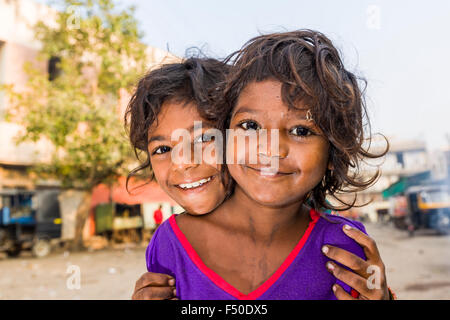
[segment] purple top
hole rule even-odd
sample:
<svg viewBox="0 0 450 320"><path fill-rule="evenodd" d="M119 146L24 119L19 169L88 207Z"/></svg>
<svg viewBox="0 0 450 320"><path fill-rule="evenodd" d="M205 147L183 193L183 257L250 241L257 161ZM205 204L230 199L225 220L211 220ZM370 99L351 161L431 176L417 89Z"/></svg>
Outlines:
<svg viewBox="0 0 450 320"><path fill-rule="evenodd" d="M304 300L308 299L323 300L335 300L336 298L332 290L332 284L337 283L354 296L358 293L328 272L325 266L330 259L322 254L321 249L323 245L328 244L339 247L353 253L362 258L366 259L362 248L352 239L345 235L342 230L343 224L348 224L366 233L364 226L359 222L347 219L343 217L326 214L328 221L315 211L311 209L310 213L312 220L301 239L282 264L260 287L248 294L243 294L206 266L195 251L179 228L173 215L157 229L151 240L146 252L147 270L151 272L167 274L173 276L176 280L177 297L182 300L232 300L236 299L251 300L257 299L266 300Z"/></svg>

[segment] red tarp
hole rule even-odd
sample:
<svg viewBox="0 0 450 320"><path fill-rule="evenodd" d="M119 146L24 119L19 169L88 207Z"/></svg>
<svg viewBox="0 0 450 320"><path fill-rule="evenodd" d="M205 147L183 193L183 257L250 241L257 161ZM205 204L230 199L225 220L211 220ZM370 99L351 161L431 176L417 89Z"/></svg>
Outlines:
<svg viewBox="0 0 450 320"><path fill-rule="evenodd" d="M133 182L131 179L129 187L130 193L126 190L126 178L122 176L114 186L113 186L111 195L112 197L112 201L116 203L123 204L133 205L151 202L167 202L174 206L178 204L168 196L159 186L154 180L144 186L134 189L135 187L144 183L144 181ZM110 191L106 185L102 184L94 188L91 203L91 213L85 226L84 237L89 237L95 234L95 226L94 209L98 204L109 203Z"/></svg>
<svg viewBox="0 0 450 320"><path fill-rule="evenodd" d="M112 189L112 200L116 203L132 205L145 203L146 202L168 202L174 206L178 204L168 196L159 186L154 180L144 186L134 189L137 186L145 182L135 182L131 181L129 187L131 194L128 193L125 186L126 181L126 177L121 177L116 185ZM110 192L107 186L102 184L93 189L91 208L94 208L96 205L109 202Z"/></svg>

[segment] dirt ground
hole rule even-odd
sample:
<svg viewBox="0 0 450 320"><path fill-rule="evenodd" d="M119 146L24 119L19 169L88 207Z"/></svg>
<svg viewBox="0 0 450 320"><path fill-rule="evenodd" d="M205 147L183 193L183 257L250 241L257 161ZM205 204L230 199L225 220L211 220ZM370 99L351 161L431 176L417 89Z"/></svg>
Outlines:
<svg viewBox="0 0 450 320"><path fill-rule="evenodd" d="M41 259L33 258L29 252L23 252L19 258L8 258L0 255L0 299L130 299L136 279L145 271L145 245L138 246L123 246L112 249L79 253L60 252L56 251L49 256ZM410 239L406 233L395 229L389 225L385 226L373 224L366 224L367 231L376 240L383 259L387 268L387 278L389 284L401 299L450 299L450 236L438 236L429 232L420 232ZM73 265L80 273L80 289L76 287L74 280Z"/></svg>
<svg viewBox="0 0 450 320"><path fill-rule="evenodd" d="M421 300L434 299L450 299L450 235L443 236L427 230L419 230L412 238L408 236L407 232L396 229L390 225L386 226L375 224L365 224L368 234L375 239L382 258L386 267L386 273L388 284L398 296L399 299L417 299Z"/></svg>

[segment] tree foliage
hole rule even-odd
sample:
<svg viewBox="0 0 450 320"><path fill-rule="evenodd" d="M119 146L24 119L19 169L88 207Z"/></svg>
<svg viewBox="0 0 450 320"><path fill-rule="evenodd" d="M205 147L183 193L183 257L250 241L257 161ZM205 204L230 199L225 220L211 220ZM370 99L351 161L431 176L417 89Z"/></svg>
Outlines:
<svg viewBox="0 0 450 320"><path fill-rule="evenodd" d="M35 37L43 45L38 55L41 62L56 61L57 72L49 77L48 71L29 62L23 67L29 79L24 90L17 91L13 86L7 87L11 103L7 116L8 120L18 123L25 129L18 138L18 142L45 140L50 141L54 148L51 163L39 163L34 169L42 176L56 178L62 182L63 186L88 190L103 182L109 183L117 178L127 166L127 162L132 160L119 109L124 90L130 90L138 78L145 71L146 61L145 50L134 14L134 8L117 9L112 0L62 0L62 9L55 12L53 17L46 17L35 25Z"/></svg>

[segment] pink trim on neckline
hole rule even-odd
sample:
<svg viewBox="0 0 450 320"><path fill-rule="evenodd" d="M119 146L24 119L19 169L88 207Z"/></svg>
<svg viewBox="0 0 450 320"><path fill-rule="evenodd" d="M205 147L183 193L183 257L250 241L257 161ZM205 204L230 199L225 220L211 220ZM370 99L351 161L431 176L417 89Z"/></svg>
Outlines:
<svg viewBox="0 0 450 320"><path fill-rule="evenodd" d="M243 294L211 269L206 266L196 252L178 226L176 222L175 215L172 215L169 219L170 226L190 258L202 273L206 275L213 283L226 292L238 299L243 300L252 300L256 299L266 292L281 276L296 258L309 237L320 216L320 214L311 208L310 213L311 220L305 232L295 247L290 253L278 269L262 284L256 289L248 294Z"/></svg>

